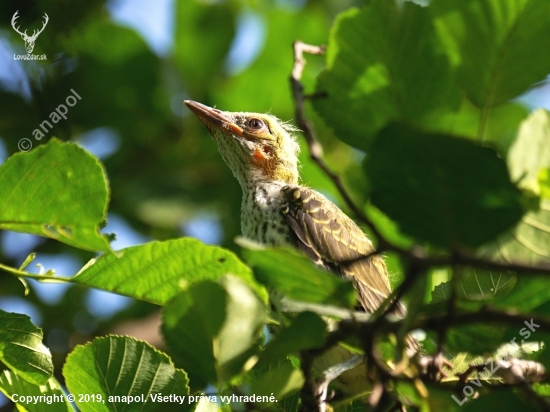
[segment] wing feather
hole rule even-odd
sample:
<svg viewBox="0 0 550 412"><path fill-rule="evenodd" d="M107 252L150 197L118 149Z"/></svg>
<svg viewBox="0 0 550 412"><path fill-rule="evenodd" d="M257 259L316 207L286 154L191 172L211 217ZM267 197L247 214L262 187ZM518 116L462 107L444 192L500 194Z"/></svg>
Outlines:
<svg viewBox="0 0 550 412"><path fill-rule="evenodd" d="M301 250L315 263L343 277L352 279L359 295L359 300L364 309L369 312L374 312L391 292L386 265L379 255L363 258L375 249L372 244L357 225L335 205L318 192L301 186L289 186L283 187L282 192L286 199L285 206L282 211L291 230L296 247ZM400 304L396 312L405 315L405 310Z"/></svg>

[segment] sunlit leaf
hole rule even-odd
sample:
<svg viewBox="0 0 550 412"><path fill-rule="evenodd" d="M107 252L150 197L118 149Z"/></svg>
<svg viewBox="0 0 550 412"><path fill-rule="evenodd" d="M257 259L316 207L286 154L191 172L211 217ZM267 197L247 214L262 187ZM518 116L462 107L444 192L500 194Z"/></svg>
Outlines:
<svg viewBox="0 0 550 412"><path fill-rule="evenodd" d="M180 369L176 369L169 358L163 353L155 349L146 343L129 337L108 336L94 339L91 343L77 347L67 358L63 371L67 386L81 411L104 411L123 410L130 405L135 409L146 411L156 411L160 409L169 411L192 410L193 405L189 405L186 399L180 398L189 394L187 373ZM178 401L170 402L154 401L159 394L166 395L178 395ZM97 402L97 398L81 397L81 394L89 394L100 395L103 401Z"/></svg>
<svg viewBox="0 0 550 412"><path fill-rule="evenodd" d="M104 169L97 159L80 147L72 143L63 143L56 139L51 139L48 143L40 146L28 153L18 153L10 157L0 168L0 228L39 235L55 239L72 246L92 251L110 251L106 236L99 234L99 229L105 223L108 198L108 187Z"/></svg>
<svg viewBox="0 0 550 412"><path fill-rule="evenodd" d="M0 310L0 360L23 378L33 384L41 385L46 383L53 373L53 365L51 355L49 349L42 343L43 337L42 330L31 323L30 319L27 315L5 312Z"/></svg>
<svg viewBox="0 0 550 412"><path fill-rule="evenodd" d="M546 169L544 169L539 172L538 178L538 182L541 192L540 190L540 195L546 199L550 200L550 168Z"/></svg>
<svg viewBox="0 0 550 412"><path fill-rule="evenodd" d="M460 98L448 60L439 48L428 9L408 2L397 3L377 0L372 2L362 10L352 9L340 14L333 27L327 51L327 68L318 78L316 92L324 96L314 100L314 107L334 130L339 138L358 148L368 149L368 138L391 121L401 121L415 125L422 125L426 117L435 112L439 113L459 108Z"/></svg>
<svg viewBox="0 0 550 412"><path fill-rule="evenodd" d="M550 168L550 112L543 109L539 109L531 114L526 120L522 122L515 140L508 154L508 165L512 180L516 182L521 188L528 189L537 194L541 192L538 182L539 174L542 169Z"/></svg>
<svg viewBox="0 0 550 412"><path fill-rule="evenodd" d="M459 82L473 103L480 107L488 108L503 103L520 94L535 83L544 79L550 71L550 55L538 51L550 48L550 26L547 19L540 17L550 15L550 2L535 0L516 0L512 1L492 0L468 0L462 1L442 0L435 1L427 8L435 17L434 22L445 50L456 69ZM518 65L518 62L529 60L529 65Z"/></svg>
<svg viewBox="0 0 550 412"><path fill-rule="evenodd" d="M73 278L74 282L147 301L162 305L191 283L202 280L216 280L226 274L232 274L241 278L254 288L261 296L265 296L265 292L254 280L249 268L245 265L231 252L219 247L205 245L196 239L188 238L182 238L161 242L153 242L120 250L115 254L103 255L91 261Z"/></svg>
<svg viewBox="0 0 550 412"><path fill-rule="evenodd" d="M4 371L0 376L0 390L15 403L20 411L39 412L47 411L58 412L72 412L75 410L66 399L65 395L58 381L52 377L43 384L39 385L30 382L22 378L15 373L10 371ZM27 402L23 403L15 402L23 397L29 396L40 400L36 402Z"/></svg>

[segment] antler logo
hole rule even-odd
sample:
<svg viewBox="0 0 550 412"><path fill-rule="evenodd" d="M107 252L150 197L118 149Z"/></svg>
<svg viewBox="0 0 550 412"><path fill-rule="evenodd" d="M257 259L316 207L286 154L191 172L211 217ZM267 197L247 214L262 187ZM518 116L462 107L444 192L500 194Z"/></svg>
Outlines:
<svg viewBox="0 0 550 412"><path fill-rule="evenodd" d="M28 53L32 53L35 45L35 42L39 34L43 31L47 24L49 20L48 14L44 13L44 20L42 28L39 30L34 30L31 36L27 35L26 30L24 32L20 32L19 27L16 27L16 21L18 18L18 11L16 11L12 18L11 24L14 30L19 34L20 34L25 43L25 47Z"/></svg>

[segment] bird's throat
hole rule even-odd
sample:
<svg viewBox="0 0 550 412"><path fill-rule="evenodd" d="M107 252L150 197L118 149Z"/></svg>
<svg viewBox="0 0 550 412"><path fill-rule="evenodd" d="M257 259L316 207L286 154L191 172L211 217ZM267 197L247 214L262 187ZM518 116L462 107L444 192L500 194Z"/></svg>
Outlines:
<svg viewBox="0 0 550 412"><path fill-rule="evenodd" d="M256 242L271 246L278 246L290 243L288 227L281 211L283 198L281 194L281 190L287 183L280 181L274 181L272 182L260 182L243 189L243 197L241 207L241 225L243 236Z"/></svg>

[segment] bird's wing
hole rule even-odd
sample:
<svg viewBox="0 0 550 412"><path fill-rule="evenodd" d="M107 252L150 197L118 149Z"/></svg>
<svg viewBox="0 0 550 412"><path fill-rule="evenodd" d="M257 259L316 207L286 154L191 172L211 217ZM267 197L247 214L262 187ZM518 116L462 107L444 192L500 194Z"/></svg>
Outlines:
<svg viewBox="0 0 550 412"><path fill-rule="evenodd" d="M386 265L381 257L377 255L363 257L374 251L374 247L357 225L335 205L316 191L300 186L289 186L283 187L282 192L286 200L282 211L290 228L297 248L303 251L313 262L330 270L346 278L352 279L359 294L359 300L365 310L371 313L375 311L391 292ZM400 305L396 312L404 314L404 308Z"/></svg>

